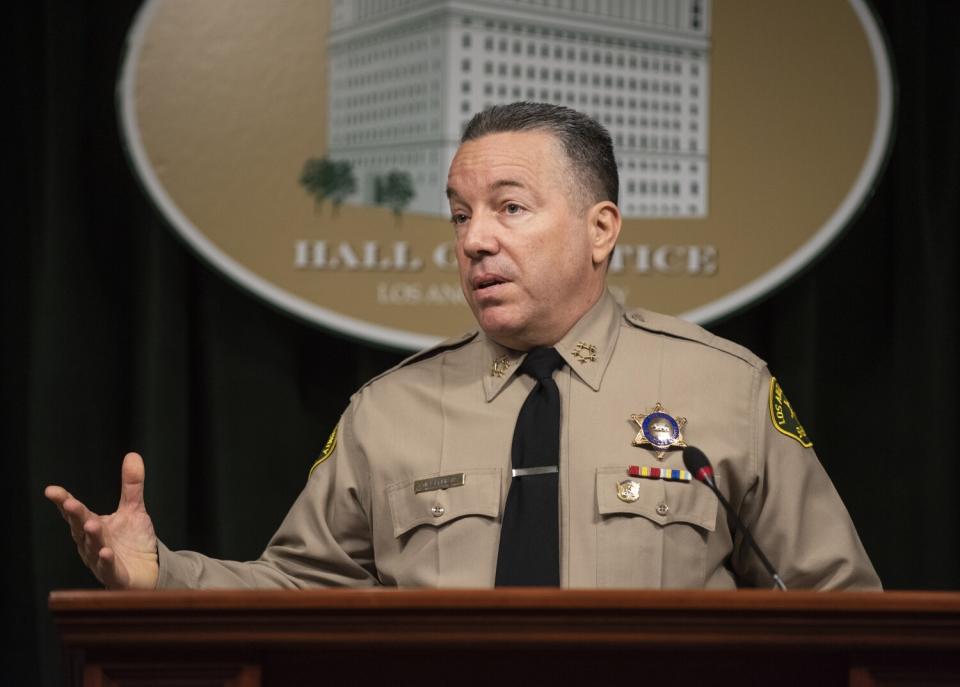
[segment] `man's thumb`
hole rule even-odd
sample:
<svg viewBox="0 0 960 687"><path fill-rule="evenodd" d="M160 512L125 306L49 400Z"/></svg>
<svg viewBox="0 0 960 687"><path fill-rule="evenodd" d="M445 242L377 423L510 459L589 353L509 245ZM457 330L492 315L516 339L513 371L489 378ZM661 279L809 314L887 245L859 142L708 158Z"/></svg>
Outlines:
<svg viewBox="0 0 960 687"><path fill-rule="evenodd" d="M145 469L142 457L138 454L132 452L125 455L122 465L120 507L137 507L143 505L143 496L145 476Z"/></svg>

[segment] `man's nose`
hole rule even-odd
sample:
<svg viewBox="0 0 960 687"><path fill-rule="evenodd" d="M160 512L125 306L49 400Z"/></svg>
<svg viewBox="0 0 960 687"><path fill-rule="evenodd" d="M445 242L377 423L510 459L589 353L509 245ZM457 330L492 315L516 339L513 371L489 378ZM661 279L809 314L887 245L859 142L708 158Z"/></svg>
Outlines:
<svg viewBox="0 0 960 687"><path fill-rule="evenodd" d="M486 255L495 254L499 249L499 243L497 235L497 224L495 218L485 216L479 213L470 219L464 231L462 240L464 253L472 259L479 259Z"/></svg>

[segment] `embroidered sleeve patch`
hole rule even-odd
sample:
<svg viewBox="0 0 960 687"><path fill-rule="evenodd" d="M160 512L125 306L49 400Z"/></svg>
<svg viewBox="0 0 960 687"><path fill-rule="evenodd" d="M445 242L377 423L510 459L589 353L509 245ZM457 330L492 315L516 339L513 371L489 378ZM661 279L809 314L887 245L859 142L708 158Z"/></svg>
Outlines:
<svg viewBox="0 0 960 687"><path fill-rule="evenodd" d="M310 469L308 474L308 478L312 475L315 469L322 463L329 458L336 448L337 442L337 436L338 426L335 426L325 444L321 454L313 464Z"/></svg>
<svg viewBox="0 0 960 687"><path fill-rule="evenodd" d="M776 429L781 433L798 441L803 447L808 448L812 447L813 443L801 424L793 408L776 379L772 378L770 384L770 397L769 401L771 422Z"/></svg>

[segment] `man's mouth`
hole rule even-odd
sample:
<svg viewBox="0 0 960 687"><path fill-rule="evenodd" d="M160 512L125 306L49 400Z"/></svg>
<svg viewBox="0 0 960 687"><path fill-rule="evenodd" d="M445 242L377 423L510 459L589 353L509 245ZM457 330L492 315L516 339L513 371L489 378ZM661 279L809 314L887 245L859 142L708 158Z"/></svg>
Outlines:
<svg viewBox="0 0 960 687"><path fill-rule="evenodd" d="M497 275L482 275L473 279L472 284L475 291L482 291L506 283L506 279Z"/></svg>

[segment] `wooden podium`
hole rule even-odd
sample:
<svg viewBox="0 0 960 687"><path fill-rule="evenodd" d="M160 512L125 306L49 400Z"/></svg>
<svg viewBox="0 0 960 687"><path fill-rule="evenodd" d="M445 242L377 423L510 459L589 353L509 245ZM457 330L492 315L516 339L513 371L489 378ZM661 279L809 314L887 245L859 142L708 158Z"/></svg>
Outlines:
<svg viewBox="0 0 960 687"><path fill-rule="evenodd" d="M882 593L531 590L504 590L375 590L145 592L53 591L49 603L64 644L68 684L92 686L201 685L232 686L410 684L433 686L538 684L763 685L960 685L960 593L890 592Z"/></svg>

